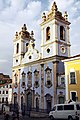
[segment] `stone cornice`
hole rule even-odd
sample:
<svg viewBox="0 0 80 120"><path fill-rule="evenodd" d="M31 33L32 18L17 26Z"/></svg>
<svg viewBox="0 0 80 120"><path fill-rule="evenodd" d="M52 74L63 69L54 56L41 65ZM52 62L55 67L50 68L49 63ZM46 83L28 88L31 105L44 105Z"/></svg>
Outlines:
<svg viewBox="0 0 80 120"><path fill-rule="evenodd" d="M22 66L23 68L30 65L39 64L44 64L49 61L54 63L55 62L63 59L67 57L61 56L56 56L58 55L46 58L40 59L32 62L24 63L26 64L21 64L17 66L12 67L12 70L21 68Z"/></svg>
<svg viewBox="0 0 80 120"><path fill-rule="evenodd" d="M55 41L48 43L44 44L46 45L41 45L41 47L46 47L44 46L49 45L55 43L63 44L67 46L71 46L71 44L69 43L65 43L65 41L60 41L62 40L59 41L55 40Z"/></svg>
<svg viewBox="0 0 80 120"><path fill-rule="evenodd" d="M55 20L59 20L58 21L68 25L72 24L71 23L67 21L61 19L55 16L51 17L51 18L46 20L46 21L41 23L40 25L42 26L55 19Z"/></svg>

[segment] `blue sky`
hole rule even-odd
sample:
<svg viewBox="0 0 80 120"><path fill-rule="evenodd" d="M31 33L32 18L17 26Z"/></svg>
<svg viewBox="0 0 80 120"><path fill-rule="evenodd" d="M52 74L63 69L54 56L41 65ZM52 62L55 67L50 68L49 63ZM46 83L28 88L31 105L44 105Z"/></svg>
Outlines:
<svg viewBox="0 0 80 120"><path fill-rule="evenodd" d="M0 72L2 72L5 74L9 74L11 77L12 73L12 66L13 48L13 42L14 36L16 31L20 31L20 29L23 25L24 23L27 24L27 27L29 31L33 30L35 35L36 43L36 47L37 45L39 50L40 49L41 33L40 35L41 29L40 31L41 16L43 11L47 11L50 10L51 7L54 0L0 0ZM55 0L57 4L58 8L58 10L62 12L64 14L65 11L67 11L69 16L69 21L71 22L70 29L71 27L70 32L71 50L71 55L73 55L80 54L80 19L80 0Z"/></svg>

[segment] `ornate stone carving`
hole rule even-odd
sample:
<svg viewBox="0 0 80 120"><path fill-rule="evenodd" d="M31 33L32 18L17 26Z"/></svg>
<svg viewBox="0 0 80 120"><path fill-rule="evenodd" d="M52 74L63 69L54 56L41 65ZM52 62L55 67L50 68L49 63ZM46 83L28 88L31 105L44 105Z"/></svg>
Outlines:
<svg viewBox="0 0 80 120"><path fill-rule="evenodd" d="M50 88L52 85L52 72L50 71L52 71L48 66L45 70L46 74L46 83L45 84L47 88Z"/></svg>
<svg viewBox="0 0 80 120"><path fill-rule="evenodd" d="M32 85L32 72L28 71L27 75L28 81L27 87L28 85L29 89Z"/></svg>
<svg viewBox="0 0 80 120"><path fill-rule="evenodd" d="M34 87L37 88L39 87L39 71L35 70L34 73L34 79L35 83L34 81Z"/></svg>

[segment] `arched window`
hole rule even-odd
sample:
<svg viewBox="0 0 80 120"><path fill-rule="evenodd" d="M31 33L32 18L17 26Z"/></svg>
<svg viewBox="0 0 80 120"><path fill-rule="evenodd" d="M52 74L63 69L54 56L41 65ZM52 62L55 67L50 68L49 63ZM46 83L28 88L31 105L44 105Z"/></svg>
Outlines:
<svg viewBox="0 0 80 120"><path fill-rule="evenodd" d="M30 43L26 43L26 53L28 50L28 44Z"/></svg>
<svg viewBox="0 0 80 120"><path fill-rule="evenodd" d="M4 103L4 96L2 99L2 103Z"/></svg>
<svg viewBox="0 0 80 120"><path fill-rule="evenodd" d="M16 49L16 53L19 53L19 43L17 43Z"/></svg>
<svg viewBox="0 0 80 120"><path fill-rule="evenodd" d="M22 87L24 88L25 87L25 83L26 73L25 74L23 70L22 75Z"/></svg>
<svg viewBox="0 0 80 120"><path fill-rule="evenodd" d="M61 40L65 40L65 30L63 26L60 26L60 38Z"/></svg>
<svg viewBox="0 0 80 120"><path fill-rule="evenodd" d="M15 74L14 77L15 81L14 82L14 87L17 88L18 86L17 81L18 83L17 74Z"/></svg>
<svg viewBox="0 0 80 120"><path fill-rule="evenodd" d="M47 27L46 30L46 40L49 40L50 38L50 27Z"/></svg>
<svg viewBox="0 0 80 120"><path fill-rule="evenodd" d="M32 86L32 72L28 71L27 75L28 81L28 82L27 86L30 87Z"/></svg>
<svg viewBox="0 0 80 120"><path fill-rule="evenodd" d="M45 70L46 78L46 87L50 88L52 85L52 68L51 70L48 66Z"/></svg>

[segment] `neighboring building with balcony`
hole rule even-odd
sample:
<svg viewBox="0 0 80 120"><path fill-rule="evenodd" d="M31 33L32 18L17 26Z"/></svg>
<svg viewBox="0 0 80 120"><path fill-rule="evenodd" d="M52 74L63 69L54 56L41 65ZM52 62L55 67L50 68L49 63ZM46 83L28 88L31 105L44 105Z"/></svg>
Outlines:
<svg viewBox="0 0 80 120"><path fill-rule="evenodd" d="M61 11L58 11L58 9L56 3L54 2L51 9L47 15L44 14L46 13L43 13L41 27L41 52L38 51L35 47L35 42L33 30L30 34L27 29L26 24L24 24L20 32L16 32L16 34L13 42L14 42L13 64L12 78L13 96L13 101L14 105L18 103L19 105L20 110L22 110L23 106L24 103L26 107L25 108L26 110L30 110L31 108L42 109L46 109L49 111L51 110L55 103L64 103L65 99L65 89L64 69L64 63L61 62L61 60L70 56L70 48L69 27L70 23L68 20L68 16L66 11L63 18Z"/></svg>
<svg viewBox="0 0 80 120"><path fill-rule="evenodd" d="M80 54L75 56L74 56L67 58L69 59L64 59L63 61L65 65L65 78L66 92L66 101L72 99L70 100L76 101L77 99L80 103Z"/></svg>
<svg viewBox="0 0 80 120"><path fill-rule="evenodd" d="M5 75L2 73L0 73L0 103L11 103L12 99L12 79L10 79L9 75Z"/></svg>

